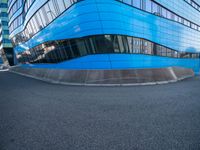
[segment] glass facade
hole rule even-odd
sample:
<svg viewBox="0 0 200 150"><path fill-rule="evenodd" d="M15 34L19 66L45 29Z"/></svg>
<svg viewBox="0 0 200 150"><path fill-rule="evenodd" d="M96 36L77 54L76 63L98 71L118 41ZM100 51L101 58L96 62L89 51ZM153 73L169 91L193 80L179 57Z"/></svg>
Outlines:
<svg viewBox="0 0 200 150"><path fill-rule="evenodd" d="M14 37L12 39L13 45L16 45L23 42L27 41L38 32L44 28L60 15L67 9L75 3L80 1L82 0L70 0L72 1L66 0L50 0L46 3L39 9L37 11L31 18L27 24L25 29L20 33L19 33ZM21 25L22 25L23 21L22 17L23 15L26 11L24 12L11 22L9 27L10 31L11 32ZM32 3L35 1L31 1ZM30 3L28 6L30 7ZM24 9L26 9L25 7Z"/></svg>
<svg viewBox="0 0 200 150"><path fill-rule="evenodd" d="M9 65L14 65L14 55L12 46L11 42L9 38L8 19L7 8L8 8L7 1L8 0L1 0L0 3L0 54L2 57L4 64Z"/></svg>
<svg viewBox="0 0 200 150"><path fill-rule="evenodd" d="M199 11L200 11L200 4L199 4L193 0L183 0L185 1L194 8Z"/></svg>
<svg viewBox="0 0 200 150"><path fill-rule="evenodd" d="M101 54L142 54L158 56L177 58L182 58L199 59L199 54L190 53L184 52L178 52L169 48L160 45L143 39L133 37L118 35L96 35L98 36L93 36L82 38L66 40L53 41L47 42L25 51L17 54L17 57L20 63L57 63L76 58L88 55Z"/></svg>
<svg viewBox="0 0 200 150"><path fill-rule="evenodd" d="M178 15L170 10L165 8L165 7L158 3L152 0L116 0L132 6L137 8L148 12L161 17L171 20L184 25L188 27L198 31L200 32L200 25L198 25L195 23L183 17Z"/></svg>
<svg viewBox="0 0 200 150"><path fill-rule="evenodd" d="M17 45L23 42L27 41L38 32L49 24L67 9L73 4L82 0L75 0L67 1L61 0L63 1L57 0L50 0L37 11L28 22L24 31L18 34L14 37L12 39L13 45ZM184 25L200 32L200 26L196 24L191 21L184 18L165 8L161 5L151 0L116 0L124 3L143 10L158 16L163 17ZM34 0L29 1L26 1L25 5L24 12L13 20L10 24L9 28L11 32L21 25L22 25L23 21L23 19L28 9L32 4ZM10 11L11 11L13 7L14 7L14 9L16 13L18 6L16 9L14 6L17 4L21 7L21 1L23 0L19 0L15 2L15 4L11 7ZM12 16L13 12L12 12L8 13ZM26 4L28 4L28 8L26 8Z"/></svg>
<svg viewBox="0 0 200 150"><path fill-rule="evenodd" d="M175 1L171 0L39 0L9 0L8 5L10 38L13 44L18 62L20 64L58 64L75 58L78 59L83 56L96 56L99 54L127 54L147 56L149 57L154 56L169 58L170 61L174 59L187 60L181 66L183 66L197 70L199 67L200 63L193 65L188 65L188 61L199 60L200 46L200 18L199 3L192 0L179 0ZM119 61L118 66L125 68L125 63ZM174 67L180 65L173 63ZM159 64L159 59L154 60ZM151 57L153 62L155 57ZM159 66L162 67L162 62ZM120 60L127 60L125 58Z"/></svg>

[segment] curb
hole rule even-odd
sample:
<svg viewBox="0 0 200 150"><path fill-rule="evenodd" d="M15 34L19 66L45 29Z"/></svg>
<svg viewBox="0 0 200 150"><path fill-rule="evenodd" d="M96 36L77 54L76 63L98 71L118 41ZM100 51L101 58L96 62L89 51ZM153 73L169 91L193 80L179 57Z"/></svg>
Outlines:
<svg viewBox="0 0 200 150"><path fill-rule="evenodd" d="M2 69L4 70L0 70L0 72L5 72L10 70L8 69Z"/></svg>
<svg viewBox="0 0 200 150"><path fill-rule="evenodd" d="M185 76L175 80L161 81L152 82L140 83L129 83L125 84L127 83L115 84L99 84L83 83L75 83L61 82L53 80L41 78L26 74L10 70L7 70L12 73L13 73L27 77L38 80L49 83L54 84L58 84L70 86L86 86L90 87L88 86L95 87L117 87L121 86L121 87L138 86L144 86L157 85L161 85L166 84L173 83L184 80L185 79L193 77L194 76Z"/></svg>

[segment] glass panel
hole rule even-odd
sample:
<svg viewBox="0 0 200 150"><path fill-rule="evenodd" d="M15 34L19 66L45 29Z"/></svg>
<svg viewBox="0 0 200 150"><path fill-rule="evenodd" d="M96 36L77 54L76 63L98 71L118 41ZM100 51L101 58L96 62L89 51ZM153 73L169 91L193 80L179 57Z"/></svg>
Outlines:
<svg viewBox="0 0 200 150"><path fill-rule="evenodd" d="M65 7L66 8L70 7L72 3L71 2L70 0L63 0Z"/></svg>
<svg viewBox="0 0 200 150"><path fill-rule="evenodd" d="M123 53L125 52L125 50L122 39L122 36L118 36L118 40L120 52Z"/></svg>
<svg viewBox="0 0 200 150"><path fill-rule="evenodd" d="M141 8L141 0L133 0L133 6L138 7L136 8Z"/></svg>
<svg viewBox="0 0 200 150"><path fill-rule="evenodd" d="M118 37L115 35L111 35L112 40L113 44L113 48L114 48L113 52L116 53L120 53L119 45L118 41Z"/></svg>
<svg viewBox="0 0 200 150"><path fill-rule="evenodd" d="M128 37L127 40L128 40L129 52L129 53L133 53L133 38L132 37Z"/></svg>
<svg viewBox="0 0 200 150"><path fill-rule="evenodd" d="M123 0L123 2L127 4L132 5L132 0ZM133 1L134 1L135 0L133 0Z"/></svg>
<svg viewBox="0 0 200 150"><path fill-rule="evenodd" d="M152 4L151 0L144 0L145 4L145 10L149 12L152 12Z"/></svg>

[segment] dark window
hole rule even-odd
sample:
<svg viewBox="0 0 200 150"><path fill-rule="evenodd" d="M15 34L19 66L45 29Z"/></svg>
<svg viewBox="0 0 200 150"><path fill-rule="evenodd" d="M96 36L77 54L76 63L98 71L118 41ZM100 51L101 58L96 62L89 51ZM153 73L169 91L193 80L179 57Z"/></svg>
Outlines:
<svg viewBox="0 0 200 150"><path fill-rule="evenodd" d="M166 57L183 58L199 58L199 54L180 52L175 51L166 47L151 42L143 39L125 36L119 35L97 35L99 36L94 36L76 39L66 40L54 41L45 43L40 45L33 48L17 54L17 58L20 63L56 63L83 56L93 54L107 54L111 53L136 54L142 54L162 56ZM28 31L28 29L24 31Z"/></svg>

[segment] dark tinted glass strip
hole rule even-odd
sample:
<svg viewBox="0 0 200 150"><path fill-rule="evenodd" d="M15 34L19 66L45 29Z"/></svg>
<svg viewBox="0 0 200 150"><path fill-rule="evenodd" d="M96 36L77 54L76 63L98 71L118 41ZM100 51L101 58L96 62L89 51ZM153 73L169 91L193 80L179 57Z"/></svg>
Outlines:
<svg viewBox="0 0 200 150"><path fill-rule="evenodd" d="M99 54L142 54L159 56L177 58L188 58L199 59L199 53L193 53L179 52L163 46L157 44L144 39L137 38L128 36L116 35L97 35L95 36L91 36L77 39L73 39L53 41L47 42L25 51L17 54L17 58L20 63L57 63L65 61L84 56L88 55Z"/></svg>

